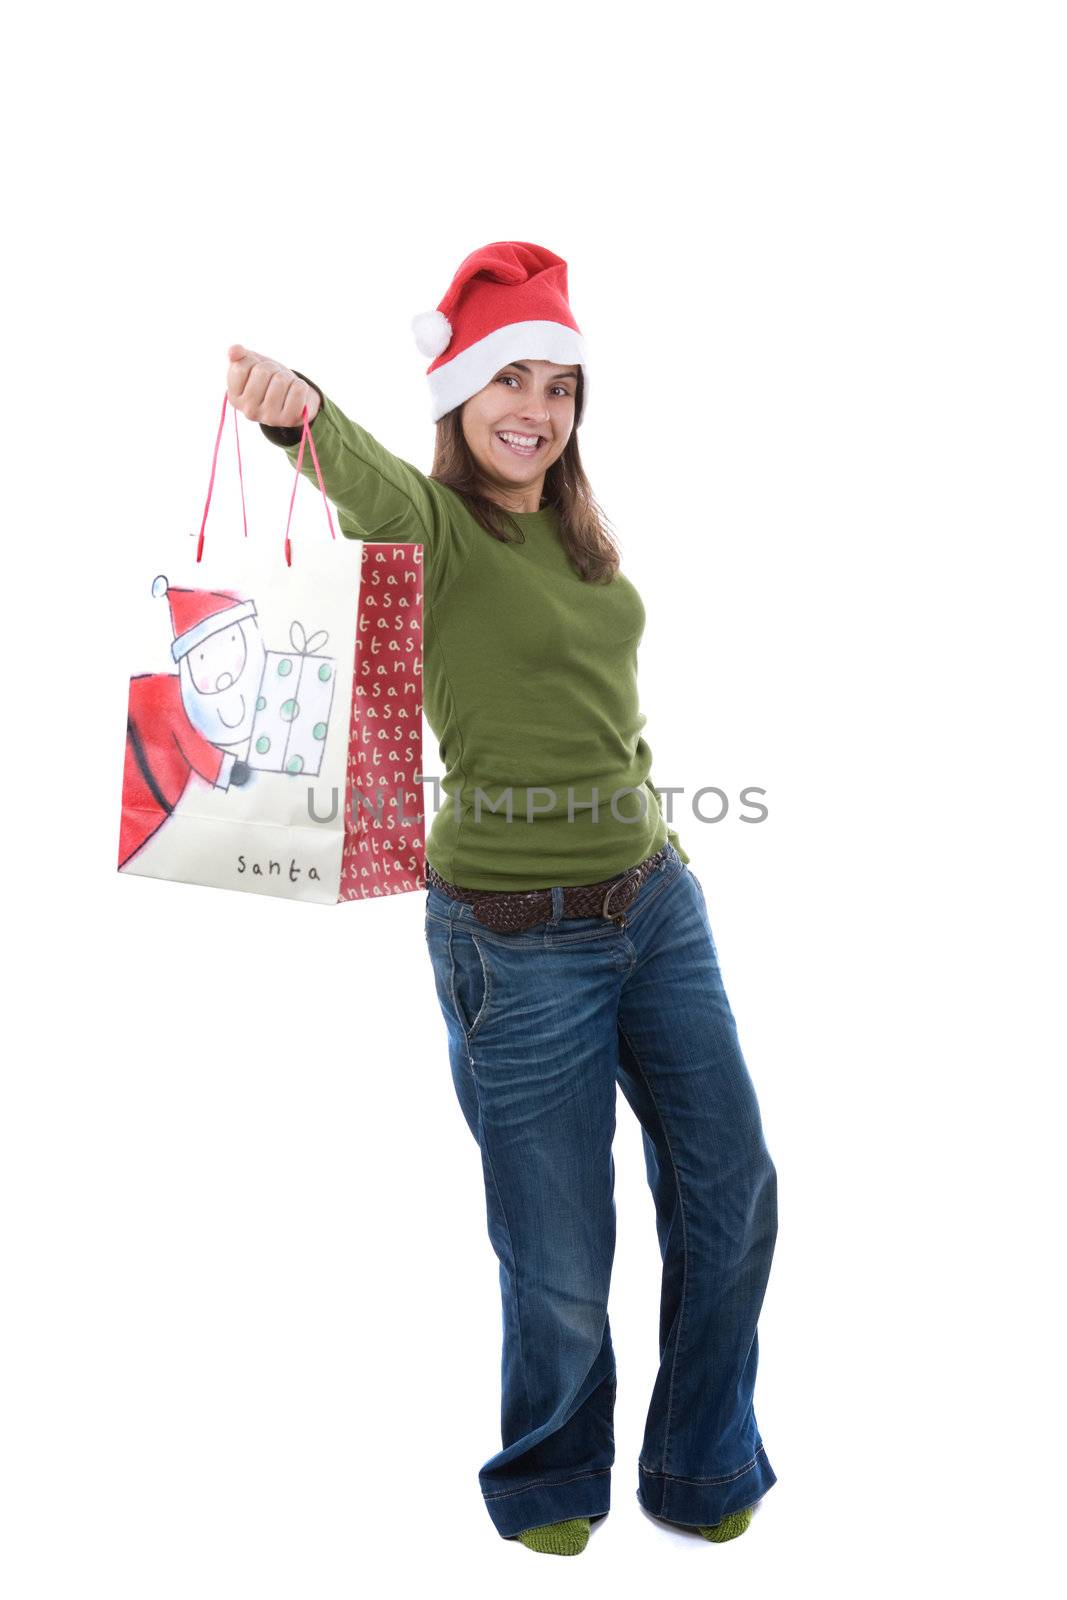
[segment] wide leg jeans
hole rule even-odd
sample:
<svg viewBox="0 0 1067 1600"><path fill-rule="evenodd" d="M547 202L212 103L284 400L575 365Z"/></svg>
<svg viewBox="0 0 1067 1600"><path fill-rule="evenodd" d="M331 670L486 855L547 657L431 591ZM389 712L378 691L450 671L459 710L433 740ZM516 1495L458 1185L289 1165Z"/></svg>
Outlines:
<svg viewBox="0 0 1067 1600"><path fill-rule="evenodd" d="M551 920L519 933L496 933L478 922L470 905L428 888L424 926L459 1104L482 1157L489 1236L499 1263L503 1329L500 1449L480 1467L479 1483L489 1515L502 1537L564 1518L602 1515L609 1510L616 1372L607 1310L615 1235L613 1142L617 1083L640 1122L662 1260L658 1370L649 1404L638 1465L637 1498L646 1510L673 1523L710 1524L756 1503L775 1481L752 1404L758 1358L757 1329L777 1233L776 1172L765 1142L756 1093L739 1045L700 883L672 846L625 913L625 927L602 917L562 918L562 888L553 889Z"/></svg>

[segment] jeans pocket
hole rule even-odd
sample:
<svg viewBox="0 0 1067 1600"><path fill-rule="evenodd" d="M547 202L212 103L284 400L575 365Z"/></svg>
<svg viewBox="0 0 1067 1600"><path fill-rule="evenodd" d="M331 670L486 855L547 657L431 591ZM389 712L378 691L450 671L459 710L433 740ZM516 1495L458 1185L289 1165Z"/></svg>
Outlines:
<svg viewBox="0 0 1067 1600"><path fill-rule="evenodd" d="M470 1045L485 1020L491 999L492 983L483 947L471 931L453 926L452 949L453 989L458 1017Z"/></svg>
<svg viewBox="0 0 1067 1600"><path fill-rule="evenodd" d="M439 1002L443 1011L453 1019L469 1045L481 1028L487 1016L492 992L492 980L482 947L469 929L456 923L426 918L426 940L433 968Z"/></svg>

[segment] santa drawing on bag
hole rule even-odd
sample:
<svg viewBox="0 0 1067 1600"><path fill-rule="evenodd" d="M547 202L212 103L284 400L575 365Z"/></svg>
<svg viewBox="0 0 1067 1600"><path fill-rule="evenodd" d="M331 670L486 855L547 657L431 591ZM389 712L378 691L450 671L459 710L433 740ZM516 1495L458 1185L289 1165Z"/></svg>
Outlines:
<svg viewBox="0 0 1067 1600"><path fill-rule="evenodd" d="M171 649L178 673L147 673L130 679L118 866L120 870L172 814L193 773L222 791L248 782L251 770L246 759L266 657L253 602L232 592L171 588L163 575L153 580L152 594L169 600L174 637Z"/></svg>

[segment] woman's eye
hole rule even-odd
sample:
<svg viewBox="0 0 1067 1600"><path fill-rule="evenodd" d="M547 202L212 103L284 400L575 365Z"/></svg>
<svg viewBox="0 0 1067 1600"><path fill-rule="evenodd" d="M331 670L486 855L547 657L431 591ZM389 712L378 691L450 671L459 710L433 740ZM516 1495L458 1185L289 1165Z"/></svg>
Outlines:
<svg viewBox="0 0 1067 1600"><path fill-rule="evenodd" d="M497 382L519 382L518 378L512 374L502 374L498 376ZM564 397L569 397L570 391L563 385L554 385L553 388Z"/></svg>

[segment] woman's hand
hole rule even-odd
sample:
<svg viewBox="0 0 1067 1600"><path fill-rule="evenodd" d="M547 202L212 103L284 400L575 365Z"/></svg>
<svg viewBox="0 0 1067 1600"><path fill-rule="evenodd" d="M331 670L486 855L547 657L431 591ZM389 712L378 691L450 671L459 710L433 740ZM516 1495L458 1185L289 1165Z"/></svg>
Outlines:
<svg viewBox="0 0 1067 1600"><path fill-rule="evenodd" d="M278 427L300 427L303 407L307 405L309 425L317 413L320 403L318 393L290 369L239 344L233 344L228 351L227 393L232 405L252 421Z"/></svg>

